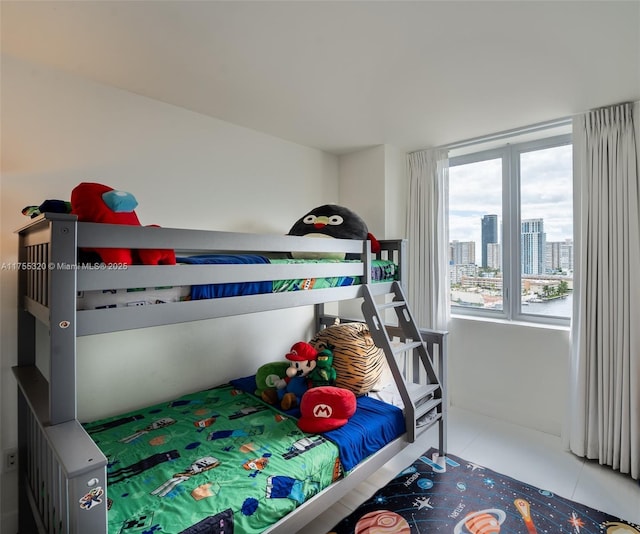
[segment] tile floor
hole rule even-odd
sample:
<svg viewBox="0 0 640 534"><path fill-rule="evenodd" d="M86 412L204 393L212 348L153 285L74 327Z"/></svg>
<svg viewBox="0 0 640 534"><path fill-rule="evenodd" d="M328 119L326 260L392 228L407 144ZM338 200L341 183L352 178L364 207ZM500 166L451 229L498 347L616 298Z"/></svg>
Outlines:
<svg viewBox="0 0 640 534"><path fill-rule="evenodd" d="M583 460L564 450L559 437L511 424L463 410L452 408L449 413L448 452L533 485L640 525L640 484L629 477L599 465L595 462ZM349 513L430 447L437 445L437 425L423 435L395 458L302 530L298 534L326 534L332 526Z"/></svg>

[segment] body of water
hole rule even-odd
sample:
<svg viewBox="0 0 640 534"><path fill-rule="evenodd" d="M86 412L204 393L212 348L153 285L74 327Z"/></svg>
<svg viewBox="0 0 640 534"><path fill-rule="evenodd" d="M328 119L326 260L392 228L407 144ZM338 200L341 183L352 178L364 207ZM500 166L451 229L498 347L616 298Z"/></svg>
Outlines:
<svg viewBox="0 0 640 534"><path fill-rule="evenodd" d="M557 317L571 317L573 304L573 294L569 293L566 297L544 302L535 303L531 303L522 306L522 312L528 314L532 314Z"/></svg>
<svg viewBox="0 0 640 534"><path fill-rule="evenodd" d="M551 317L561 317L570 318L572 314L573 304L573 293L568 293L565 297L542 302L530 302L522 305L522 313ZM463 297L467 304L461 306L460 303L455 301L455 297L459 297L461 293L452 294L453 301L452 310L455 314L455 309L468 307L482 309L484 304L484 308L502 310L502 299L499 297L495 297L495 303L493 307L487 306L487 297L476 293L470 294ZM477 302L474 302L471 297L475 298Z"/></svg>

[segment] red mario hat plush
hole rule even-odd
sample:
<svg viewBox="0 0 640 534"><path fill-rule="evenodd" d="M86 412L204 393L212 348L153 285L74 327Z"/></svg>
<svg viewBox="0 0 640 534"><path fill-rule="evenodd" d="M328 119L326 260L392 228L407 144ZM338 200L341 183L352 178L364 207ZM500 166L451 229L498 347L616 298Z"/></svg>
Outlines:
<svg viewBox="0 0 640 534"><path fill-rule="evenodd" d="M290 352L285 355L286 359L293 361L308 361L315 360L317 355L317 351L313 346L306 342L296 342L291 348Z"/></svg>
<svg viewBox="0 0 640 534"><path fill-rule="evenodd" d="M347 389L331 386L322 386L310 389L303 395L300 406L301 416L297 424L302 431L309 433L320 433L336 429L346 424L356 411L356 399L354 393Z"/></svg>

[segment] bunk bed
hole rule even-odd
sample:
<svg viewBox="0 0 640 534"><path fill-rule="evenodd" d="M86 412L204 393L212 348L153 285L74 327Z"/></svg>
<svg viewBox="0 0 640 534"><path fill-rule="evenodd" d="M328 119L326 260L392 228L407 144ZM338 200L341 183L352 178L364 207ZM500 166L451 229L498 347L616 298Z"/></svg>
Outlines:
<svg viewBox="0 0 640 534"><path fill-rule="evenodd" d="M261 456L252 441L248 450L247 477L259 477L261 466L277 456L288 460L308 449L325 450L324 466L310 478L300 474L269 482L269 491L288 494L288 508L267 514L269 525L258 527L238 522L236 531L297 532L396 455L422 431L437 424L439 428L438 462L446 455L446 332L418 330L403 299L402 285L406 278L406 244L403 240L381 241L380 253L373 255L368 241L341 240L103 224L78 222L73 215L44 213L19 230L18 283L18 361L13 370L18 384L19 498L21 532L95 534L144 532L150 525L148 516L125 521L121 529L108 528L109 483L127 482L134 465L148 467L150 457L137 463L104 454L110 450L102 433L125 423L112 442L136 443L136 438L176 422L165 412L159 423L139 422L134 412L94 423L77 420L76 337L301 306L315 305L316 330L332 325L337 317L326 315L324 303L362 298L364 317L378 346L384 349L400 400L400 429L392 433L377 451L370 451L348 470L340 469L340 450L328 436L298 433L294 418L283 417L234 384L212 385L212 389L175 400L174 407L197 403L208 408L200 412L199 430L208 433L208 422L223 417L228 421L248 415L281 422L289 441L280 446L270 442L268 454ZM320 252L356 254L360 260L323 262L203 263L198 261L177 265L136 265L124 267L80 263L82 249L116 247L174 249L182 259L213 254L256 254L280 260L291 253ZM118 305L83 306L79 297L92 292L115 293L123 288L178 286L178 297L150 305ZM199 442L198 460L184 465L165 453L154 455L154 463L171 463L169 479L152 493L159 498L169 495L193 475L207 472L211 483L221 462ZM183 299L197 286L270 282L270 289L219 298ZM36 322L44 323L49 331L47 354L49 374L46 378L37 365ZM375 262L392 262L391 278L374 281ZM246 436L242 430L227 427L223 433L210 432L208 444L220 437ZM202 521L175 532L210 532ZM312 290L306 280L340 280L339 284L319 284ZM224 512L213 516L219 525L233 525ZM397 312L396 324L387 324L389 309ZM251 515L257 504L247 499L243 504ZM198 485L205 497L212 491L207 484ZM162 413L162 406L149 407L146 413ZM208 404L213 398L223 400L213 408ZM247 438L232 443L247 445ZM226 417L220 409L232 410Z"/></svg>

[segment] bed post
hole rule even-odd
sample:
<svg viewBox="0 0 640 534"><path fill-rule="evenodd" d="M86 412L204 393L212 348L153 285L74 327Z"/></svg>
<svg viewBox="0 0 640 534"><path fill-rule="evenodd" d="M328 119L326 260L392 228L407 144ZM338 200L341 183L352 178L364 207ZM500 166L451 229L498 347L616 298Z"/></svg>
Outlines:
<svg viewBox="0 0 640 534"><path fill-rule="evenodd" d="M322 318L325 314L325 310L324 303L319 303L314 306L314 334L320 331L323 327L322 322Z"/></svg>
<svg viewBox="0 0 640 534"><path fill-rule="evenodd" d="M76 419L76 347L75 343L76 329L77 222L75 216L63 214L45 214L19 230L18 309L18 365L13 369L18 385L19 503L19 523L21 532L48 532L80 534L89 533L106 534L106 459ZM36 366L36 319L49 328L49 376L48 380Z"/></svg>
<svg viewBox="0 0 640 534"><path fill-rule="evenodd" d="M365 280L361 281L365 284L370 285L372 282L372 275L371 268L372 262L371 241L365 240L363 243L363 250L362 259L364 266Z"/></svg>
<svg viewBox="0 0 640 534"><path fill-rule="evenodd" d="M75 299L70 299L69 295L76 295L77 245L77 222L75 217L67 218L61 220L57 219L51 220L51 245L49 265L49 292L50 306L50 377L49 381L50 409L50 424L54 425L76 419L76 306Z"/></svg>

